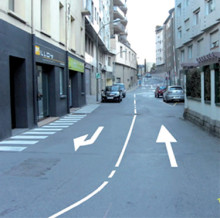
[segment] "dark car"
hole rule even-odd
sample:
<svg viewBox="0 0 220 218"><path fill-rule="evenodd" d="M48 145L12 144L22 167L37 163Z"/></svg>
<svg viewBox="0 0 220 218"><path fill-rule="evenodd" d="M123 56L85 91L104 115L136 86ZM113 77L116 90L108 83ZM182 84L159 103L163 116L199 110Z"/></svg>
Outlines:
<svg viewBox="0 0 220 218"><path fill-rule="evenodd" d="M164 102L175 101L184 101L184 92L182 87L180 86L168 86L166 90L163 95L163 100Z"/></svg>
<svg viewBox="0 0 220 218"><path fill-rule="evenodd" d="M122 91L121 91L119 86L113 85L115 86L108 86L104 89L106 90L102 90L102 96L101 94L102 102L110 101L114 101L121 102L122 100Z"/></svg>
<svg viewBox="0 0 220 218"><path fill-rule="evenodd" d="M155 91L155 98L158 98L163 96L163 94L166 90L166 86L157 86L156 90Z"/></svg>
<svg viewBox="0 0 220 218"><path fill-rule="evenodd" d="M124 83L116 83L112 85L115 86L119 86L121 91L122 91L122 95L124 99L126 96L126 91Z"/></svg>

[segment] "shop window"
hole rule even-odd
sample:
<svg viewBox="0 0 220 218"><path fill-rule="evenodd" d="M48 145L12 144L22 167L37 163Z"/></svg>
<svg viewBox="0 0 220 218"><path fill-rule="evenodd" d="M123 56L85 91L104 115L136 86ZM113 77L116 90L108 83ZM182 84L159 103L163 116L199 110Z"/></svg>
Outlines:
<svg viewBox="0 0 220 218"><path fill-rule="evenodd" d="M216 99L215 99L217 104L220 104L220 73L219 66L218 64L218 68L215 69L215 93Z"/></svg>
<svg viewBox="0 0 220 218"><path fill-rule="evenodd" d="M59 68L59 77L60 85L59 83L60 87L60 96L66 95L65 94L64 81L65 81L64 76L64 70L61 68Z"/></svg>
<svg viewBox="0 0 220 218"><path fill-rule="evenodd" d="M209 67L206 67L204 71L204 99L206 103L210 103L211 101L211 78L210 73L211 75Z"/></svg>
<svg viewBox="0 0 220 218"><path fill-rule="evenodd" d="M195 98L200 100L201 98L201 75L199 70L197 69L192 69L188 71L186 75L186 93L187 97Z"/></svg>
<svg viewBox="0 0 220 218"><path fill-rule="evenodd" d="M81 93L84 94L85 92L85 84L84 77L84 73L81 73Z"/></svg>

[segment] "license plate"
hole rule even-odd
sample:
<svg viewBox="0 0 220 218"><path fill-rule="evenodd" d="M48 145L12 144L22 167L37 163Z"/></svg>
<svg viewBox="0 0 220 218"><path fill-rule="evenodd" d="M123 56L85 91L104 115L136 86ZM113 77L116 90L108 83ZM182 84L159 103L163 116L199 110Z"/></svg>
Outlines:
<svg viewBox="0 0 220 218"><path fill-rule="evenodd" d="M114 98L112 97L107 97L108 100L112 100Z"/></svg>

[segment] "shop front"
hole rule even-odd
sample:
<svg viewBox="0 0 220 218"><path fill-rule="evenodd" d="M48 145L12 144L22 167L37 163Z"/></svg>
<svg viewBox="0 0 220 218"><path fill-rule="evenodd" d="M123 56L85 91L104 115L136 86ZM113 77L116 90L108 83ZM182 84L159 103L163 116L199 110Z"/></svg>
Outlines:
<svg viewBox="0 0 220 218"><path fill-rule="evenodd" d="M71 55L69 55L68 58L69 78L69 108L76 107L80 107L86 104L86 93L85 80L84 65L84 61Z"/></svg>
<svg viewBox="0 0 220 218"><path fill-rule="evenodd" d="M37 122L48 117L58 117L63 115L67 113L67 104L66 81L65 52L37 38L35 45L35 51L36 89L36 110Z"/></svg>

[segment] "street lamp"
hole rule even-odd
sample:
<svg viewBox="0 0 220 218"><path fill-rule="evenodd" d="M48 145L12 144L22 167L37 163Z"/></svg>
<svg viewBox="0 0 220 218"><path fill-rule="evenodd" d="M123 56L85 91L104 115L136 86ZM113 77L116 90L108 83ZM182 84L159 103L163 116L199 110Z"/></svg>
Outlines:
<svg viewBox="0 0 220 218"><path fill-rule="evenodd" d="M122 20L118 18L118 19L112 21L103 25L104 26L101 26L97 34L96 41L96 72L97 70L96 75L96 99L97 103L99 100L99 96L98 98L99 92L99 85L98 81L100 77L99 67L98 52L99 49L97 48L99 47L98 44L98 38L101 31L104 27L108 25L113 23L117 23L121 21Z"/></svg>

